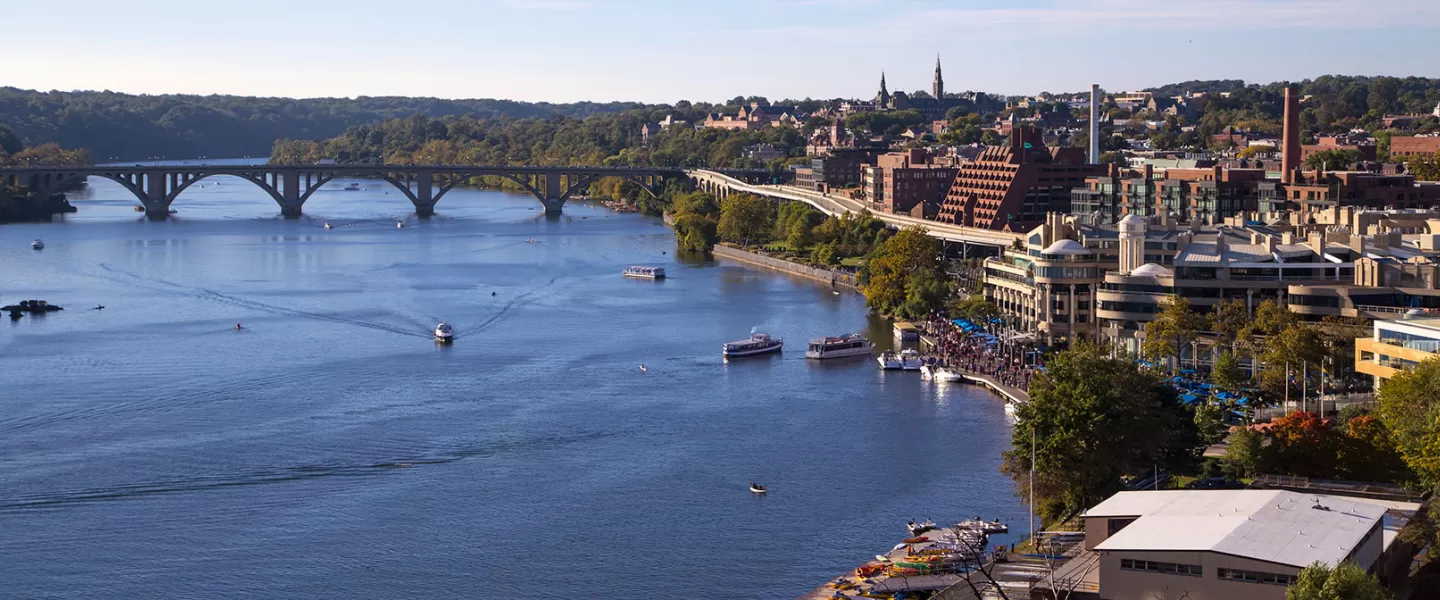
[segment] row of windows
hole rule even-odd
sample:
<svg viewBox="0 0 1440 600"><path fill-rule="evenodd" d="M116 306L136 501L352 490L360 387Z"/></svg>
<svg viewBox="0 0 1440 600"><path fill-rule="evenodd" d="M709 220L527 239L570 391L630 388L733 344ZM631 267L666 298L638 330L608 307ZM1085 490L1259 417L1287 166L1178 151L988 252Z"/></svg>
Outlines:
<svg viewBox="0 0 1440 600"><path fill-rule="evenodd" d="M1288 586L1293 584L1296 578L1292 575L1269 573L1223 568L1217 568L1217 578L1225 580Z"/></svg>
<svg viewBox="0 0 1440 600"><path fill-rule="evenodd" d="M1199 577L1204 573L1201 566L1197 565L1151 561L1131 559L1121 559L1120 569L1125 570L1152 572Z"/></svg>

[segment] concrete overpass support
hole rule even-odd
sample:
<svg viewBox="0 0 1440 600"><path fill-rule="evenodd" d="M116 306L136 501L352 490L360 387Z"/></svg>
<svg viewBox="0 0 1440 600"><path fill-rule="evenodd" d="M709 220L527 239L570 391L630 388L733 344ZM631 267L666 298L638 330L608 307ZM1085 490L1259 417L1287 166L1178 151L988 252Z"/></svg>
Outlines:
<svg viewBox="0 0 1440 600"><path fill-rule="evenodd" d="M169 180L176 176L172 173L162 172L160 173L148 173L144 175L144 190L145 195L142 201L147 217L153 219L164 219L168 218L172 199L169 193Z"/></svg>
<svg viewBox="0 0 1440 600"><path fill-rule="evenodd" d="M297 218L301 216L303 202L300 181L300 173L296 171L286 171L282 173L280 186L281 196L280 204L282 216L286 218Z"/></svg>
<svg viewBox="0 0 1440 600"><path fill-rule="evenodd" d="M547 215L557 215L561 212L565 202L565 186L562 185L561 175L556 173L548 173L543 176L545 181L543 204Z"/></svg>
<svg viewBox="0 0 1440 600"><path fill-rule="evenodd" d="M421 218L427 218L434 215L434 208L437 200L434 191L434 179L432 171L419 171L416 175L414 197L412 201L415 207L415 214Z"/></svg>

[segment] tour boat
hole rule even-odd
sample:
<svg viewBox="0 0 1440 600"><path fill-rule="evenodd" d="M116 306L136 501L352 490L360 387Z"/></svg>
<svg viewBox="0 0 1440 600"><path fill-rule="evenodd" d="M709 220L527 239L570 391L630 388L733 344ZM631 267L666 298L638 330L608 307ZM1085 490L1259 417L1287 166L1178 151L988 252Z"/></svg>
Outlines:
<svg viewBox="0 0 1440 600"><path fill-rule="evenodd" d="M443 343L448 343L454 340L454 335L452 327L448 323L442 322L436 326L434 333L435 341Z"/></svg>
<svg viewBox="0 0 1440 600"><path fill-rule="evenodd" d="M923 364L919 354L912 350L904 350L897 354L892 351L885 351L876 359L883 370L920 370Z"/></svg>
<svg viewBox="0 0 1440 600"><path fill-rule="evenodd" d="M958 373L950 370L944 367L933 365L923 365L920 370L923 378L936 381L945 382L958 382L963 380L963 377Z"/></svg>
<svg viewBox="0 0 1440 600"><path fill-rule="evenodd" d="M827 337L812 339L806 352L806 357L812 359L823 359L849 357L870 354L874 344L869 340L856 334L848 334L838 337Z"/></svg>
<svg viewBox="0 0 1440 600"><path fill-rule="evenodd" d="M356 183L351 183L344 188L344 191L358 191L361 189L360 184Z"/></svg>
<svg viewBox="0 0 1440 600"><path fill-rule="evenodd" d="M783 345L783 338L773 338L767 333L753 333L749 339L724 344L722 348L723 357L739 357L756 355L780 351Z"/></svg>
<svg viewBox="0 0 1440 600"><path fill-rule="evenodd" d="M35 239L32 243L32 250L41 250L45 248L44 242L40 239Z"/></svg>
<svg viewBox="0 0 1440 600"><path fill-rule="evenodd" d="M765 486L755 483L751 483L749 487L750 491L755 494L766 494L768 490Z"/></svg>
<svg viewBox="0 0 1440 600"><path fill-rule="evenodd" d="M666 276L664 268L649 266L633 265L625 268L623 272L623 277L655 280L664 279Z"/></svg>

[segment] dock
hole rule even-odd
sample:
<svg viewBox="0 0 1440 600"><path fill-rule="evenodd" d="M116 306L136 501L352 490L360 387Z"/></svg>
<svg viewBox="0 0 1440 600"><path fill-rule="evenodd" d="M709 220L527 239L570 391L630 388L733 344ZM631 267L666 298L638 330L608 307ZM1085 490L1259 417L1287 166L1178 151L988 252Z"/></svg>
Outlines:
<svg viewBox="0 0 1440 600"><path fill-rule="evenodd" d="M949 573L929 575L888 576L882 573L868 578L861 578L853 570L798 597L797 600L824 600L844 598L859 599L870 595L890 594L895 592L938 591L954 587L964 582L971 573ZM933 546L929 541L912 544L903 544L883 554L888 560L884 562L875 557L861 566L866 567L884 566L896 562L902 562L911 550L921 550ZM994 560L994 556L988 555L984 558L988 567ZM940 531L933 531L925 535L934 535Z"/></svg>
<svg viewBox="0 0 1440 600"><path fill-rule="evenodd" d="M1010 403L1017 404L1024 404L1029 402L1028 392L1018 388L1000 383L997 379L988 375L970 371L957 367L949 367L963 376L968 383L985 387L1004 398ZM938 346L935 339L929 335L923 334L919 337L923 347L933 349Z"/></svg>

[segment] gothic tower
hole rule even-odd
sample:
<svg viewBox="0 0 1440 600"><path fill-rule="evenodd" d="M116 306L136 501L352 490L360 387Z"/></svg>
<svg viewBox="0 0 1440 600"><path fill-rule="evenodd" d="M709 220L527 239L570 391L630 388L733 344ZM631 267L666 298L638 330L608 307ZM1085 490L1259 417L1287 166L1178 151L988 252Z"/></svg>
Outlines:
<svg viewBox="0 0 1440 600"><path fill-rule="evenodd" d="M944 84L942 74L940 59L938 53L935 69L932 92L934 97L939 100L944 98Z"/></svg>
<svg viewBox="0 0 1440 600"><path fill-rule="evenodd" d="M890 99L890 95L887 89L884 72L882 70L882 76L880 82L880 89L875 100L876 108L883 108L889 105Z"/></svg>

